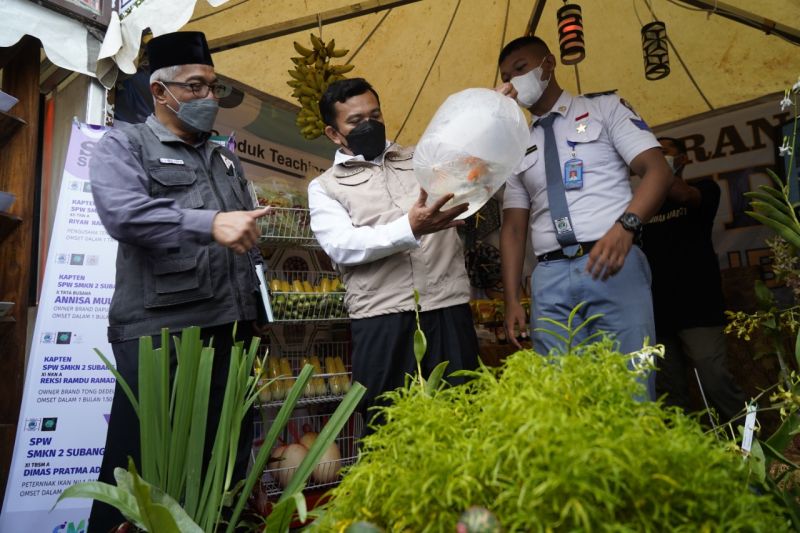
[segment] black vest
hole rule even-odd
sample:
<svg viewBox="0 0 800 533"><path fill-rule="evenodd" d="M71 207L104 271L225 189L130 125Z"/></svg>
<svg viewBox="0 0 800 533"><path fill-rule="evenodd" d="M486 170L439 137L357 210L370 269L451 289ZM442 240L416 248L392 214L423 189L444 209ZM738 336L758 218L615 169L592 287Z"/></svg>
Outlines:
<svg viewBox="0 0 800 533"><path fill-rule="evenodd" d="M116 265L116 286L110 307L108 337L111 343L135 339L141 336L158 334L165 326L173 332L189 326L206 327L256 319L258 281L253 266L255 253L240 255L212 241L204 244L187 240L176 248L146 248L128 243L119 243ZM181 142L161 142L147 124L136 124L122 127L149 179L150 195L154 198L172 198L182 209L200 209L224 211L251 210L253 206L241 168L235 155L223 147L205 144L196 148ZM222 156L234 163L229 169ZM183 165L169 162L182 161Z"/></svg>

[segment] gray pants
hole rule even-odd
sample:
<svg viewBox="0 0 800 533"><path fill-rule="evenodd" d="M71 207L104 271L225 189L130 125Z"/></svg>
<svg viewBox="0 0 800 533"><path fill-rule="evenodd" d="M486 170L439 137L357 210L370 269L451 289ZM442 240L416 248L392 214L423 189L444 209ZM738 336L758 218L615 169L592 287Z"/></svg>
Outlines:
<svg viewBox="0 0 800 533"><path fill-rule="evenodd" d="M532 275L532 307L531 326L533 346L537 353L548 354L554 348L563 348L563 342L543 330L550 330L563 335L562 330L538 319L544 316L566 324L571 311L580 302L586 303L572 327L578 326L591 315L602 314L600 318L579 332L575 342L580 342L593 333L603 331L612 334L618 343L621 354L641 350L646 337L651 345L655 343L655 334L651 290L651 272L646 258L639 246L632 246L622 269L614 276L606 280L596 280L585 271L588 255L579 258L539 262ZM652 372L644 381L649 399L656 399Z"/></svg>
<svg viewBox="0 0 800 533"><path fill-rule="evenodd" d="M659 371L656 377L656 389L659 396L666 394L665 403L689 411L689 380L696 380L691 367L696 368L707 400L719 413L721 422L727 422L744 409L746 400L745 395L736 383L727 367L727 352L725 338L722 326L683 329L672 334L659 337L658 342L665 345L665 358L659 362Z"/></svg>

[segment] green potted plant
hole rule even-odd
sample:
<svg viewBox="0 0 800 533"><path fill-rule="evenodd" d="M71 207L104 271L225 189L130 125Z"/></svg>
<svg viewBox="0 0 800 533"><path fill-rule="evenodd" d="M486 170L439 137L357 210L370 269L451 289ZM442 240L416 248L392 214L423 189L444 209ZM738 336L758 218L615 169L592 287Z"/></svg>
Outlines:
<svg viewBox="0 0 800 533"><path fill-rule="evenodd" d="M231 480L241 425L247 410L252 409L260 390L268 385L254 369L260 339L254 338L247 350L241 341L231 349L229 372L219 425L213 444L210 463L202 465L211 372L215 349L201 344L199 328L187 328L174 340L178 364L171 382L169 366L170 354L169 332L163 329L161 348L154 349L150 337L141 338L139 356L141 383L138 399L102 353L97 352L116 377L137 412L141 429L141 475L131 460L127 469L115 469L116 486L99 482L80 483L67 488L59 498L93 498L115 507L138 529L155 533L212 533L218 531L233 533L254 486L259 480L278 436L286 424L313 372L311 365L305 366L296 379L275 419L269 428L251 470L244 483L232 487ZM312 445L265 522L266 530L272 532L286 532L296 511L303 521L306 517L306 508L302 490L317 463L354 411L366 388L355 382ZM222 519L224 506L233 507L228 521Z"/></svg>

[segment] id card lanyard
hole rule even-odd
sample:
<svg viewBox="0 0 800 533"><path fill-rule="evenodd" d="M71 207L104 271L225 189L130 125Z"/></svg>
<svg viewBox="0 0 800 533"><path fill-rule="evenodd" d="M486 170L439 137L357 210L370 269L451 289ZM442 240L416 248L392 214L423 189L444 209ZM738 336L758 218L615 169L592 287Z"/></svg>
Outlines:
<svg viewBox="0 0 800 533"><path fill-rule="evenodd" d="M563 176L565 190L579 190L583 188L583 161L577 158L576 155L575 148L577 143L569 141L566 141L570 149L570 159L565 162Z"/></svg>

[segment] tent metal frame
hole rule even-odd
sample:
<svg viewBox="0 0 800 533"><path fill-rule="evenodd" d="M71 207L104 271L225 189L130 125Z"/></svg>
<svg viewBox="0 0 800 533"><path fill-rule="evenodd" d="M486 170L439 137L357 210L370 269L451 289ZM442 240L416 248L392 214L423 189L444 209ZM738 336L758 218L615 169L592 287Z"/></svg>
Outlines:
<svg viewBox="0 0 800 533"><path fill-rule="evenodd" d="M264 26L232 35L219 38L209 41L209 47L212 53L216 53L256 43L305 30L317 28L323 24L339 22L417 2L421 0L369 0L347 6L274 24Z"/></svg>
<svg viewBox="0 0 800 533"><path fill-rule="evenodd" d="M678 0L681 2L707 11L712 14L715 14L745 25L754 28L764 31L768 35L776 35L783 38L796 45L800 45L800 30L731 5L724 2L704 0Z"/></svg>

